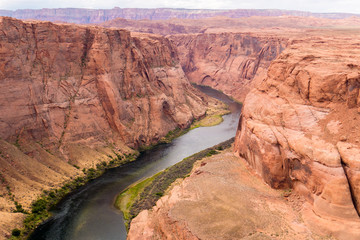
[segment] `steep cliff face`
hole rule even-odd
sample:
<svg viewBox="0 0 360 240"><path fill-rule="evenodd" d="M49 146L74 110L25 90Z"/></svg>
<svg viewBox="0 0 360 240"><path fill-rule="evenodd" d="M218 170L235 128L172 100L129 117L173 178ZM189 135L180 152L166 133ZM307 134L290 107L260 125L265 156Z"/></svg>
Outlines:
<svg viewBox="0 0 360 240"><path fill-rule="evenodd" d="M118 18L99 24L100 26L107 27L112 27L126 29L130 31L137 32L150 33L163 35L165 36L171 34L181 34L198 33L204 30L204 26L199 24L199 21L195 21L198 24L194 24L194 19L191 22L193 23L184 22L184 20L175 19L169 20L157 20L159 21L154 20L150 21L145 19L143 20L133 20L121 18Z"/></svg>
<svg viewBox="0 0 360 240"><path fill-rule="evenodd" d="M349 35L336 38L315 38L293 41L290 45L271 65L267 75L263 82L249 93L245 101L242 115L240 121L235 144L235 152L246 159L249 164L258 172L269 185L276 188L287 188L291 187L307 199L308 205L304 210L304 219L314 230L332 234L341 239L359 239L360 235L359 203L360 199L359 183L360 135L359 128L360 98L359 94L360 82L360 70L359 63L360 57L359 42Z"/></svg>
<svg viewBox="0 0 360 240"><path fill-rule="evenodd" d="M255 34L235 33L204 33L206 34L183 35L175 35L168 37L174 42L178 49L182 66L189 80L198 84L207 85L222 91L226 94L242 101L257 79L262 79L265 75L271 61L277 57L283 50L286 46L287 41L285 38L271 37L262 37Z"/></svg>
<svg viewBox="0 0 360 240"><path fill-rule="evenodd" d="M197 92L191 87L178 63L177 54L169 42L164 38L146 35L131 37L129 32L122 30L109 30L98 28L85 28L69 25L56 25L49 23L27 23L2 17L1 24L1 79L2 83L1 94L1 115L0 136L5 139L15 135L27 133L36 139L48 138L53 142L71 142L102 139L115 133L127 144L138 146L154 143L172 129L178 126L182 128L188 126L193 119L204 114L204 104Z"/></svg>
<svg viewBox="0 0 360 240"><path fill-rule="evenodd" d="M43 9L22 9L14 11L0 10L0 15L23 19L31 19L51 21L59 21L85 24L90 23L99 23L117 18L121 18L137 20L143 19L160 20L176 18L183 19L198 19L219 16L224 16L234 18L257 16L280 16L287 15L294 16L319 17L336 19L354 16L359 16L358 14L340 13L315 13L298 11L270 9L268 10L246 9L223 10L201 9L182 9L160 8L151 9L131 8L122 8L116 7L112 9L94 9L72 8L65 8L51 9L47 8Z"/></svg>
<svg viewBox="0 0 360 240"><path fill-rule="evenodd" d="M0 210L9 213L15 206L7 195L10 191L15 200L27 207L42 190L57 186L66 179L81 174L81 168L93 167L98 163L111 160L107 156L132 152L127 146L137 147L156 143L172 129L188 127L193 120L204 115L208 99L191 86L180 66L176 51L168 40L162 37L149 35L131 36L130 32L123 30L112 30L95 27L83 27L72 25L57 25L47 22L24 22L9 18L0 18L0 161L1 191L3 204ZM0 226L10 218L0 214Z"/></svg>

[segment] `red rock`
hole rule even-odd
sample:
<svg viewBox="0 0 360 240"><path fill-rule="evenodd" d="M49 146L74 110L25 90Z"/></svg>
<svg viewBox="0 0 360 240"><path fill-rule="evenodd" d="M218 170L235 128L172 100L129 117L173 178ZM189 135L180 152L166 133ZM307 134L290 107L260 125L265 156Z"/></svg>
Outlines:
<svg viewBox="0 0 360 240"><path fill-rule="evenodd" d="M357 40L349 39L344 37L336 39L326 37L293 41L283 53L271 64L267 76L262 83L250 92L246 98L239 126L235 144L235 152L246 159L249 163L264 179L271 186L277 188L287 188L292 186L296 191L305 196L310 205L311 212L304 217L307 223L314 226L314 230L332 234L341 239L358 239L360 235L360 223L358 202L360 198L358 186L359 177L356 159L360 146L349 144L358 138L359 132L354 132L346 138L349 143L338 142L346 134L358 126L358 122L354 118L357 112L359 92L358 85L359 73L349 66L350 62L354 67L360 59L360 51L352 47L360 44ZM341 120L344 124L335 124ZM329 126L330 131L324 131Z"/></svg>
<svg viewBox="0 0 360 240"><path fill-rule="evenodd" d="M312 34L310 28L323 27L329 28L331 26L342 28L360 24L360 19L354 18L335 20L292 16L270 17L254 17L240 18L217 17L193 20L185 19L174 19L153 21L143 20L116 19L100 24L107 27L125 28L131 31L142 32L147 32L165 35L176 45L180 56L181 64L189 80L195 83L207 85L222 91L242 102L249 90L264 78L271 61L279 55L286 46L289 39L302 37L303 35ZM302 79L304 85L306 81L306 76L300 73L298 77Z"/></svg>
<svg viewBox="0 0 360 240"><path fill-rule="evenodd" d="M203 85L207 85L224 92L224 93L233 97L242 102L246 95L251 88L255 78L261 79L266 73L271 61L275 59L281 52L286 47L287 39L279 37L264 37L256 35L241 33L213 33L209 34L177 35L168 37L176 44L180 56L181 64L188 78L192 82Z"/></svg>
<svg viewBox="0 0 360 240"><path fill-rule="evenodd" d="M172 129L188 127L195 118L199 118L205 114L208 98L193 88L183 72L175 49L169 40L164 37L144 34L133 36L127 30L113 30L97 27L89 27L66 24L55 24L48 22L23 22L12 18L0 17L0 172L6 184L0 185L0 193L6 203L0 212L0 238L5 234L10 234L8 229L3 229L8 223L7 213L12 211L14 203L8 196L7 186L11 189L12 197L28 210L31 203L45 190L59 187L73 177L83 176L81 169L94 167L98 164L124 154L134 152L127 146L138 147L156 143ZM22 227L18 225L12 227Z"/></svg>
<svg viewBox="0 0 360 240"><path fill-rule="evenodd" d="M0 81L2 82L0 104L0 136L5 139L15 135L21 130L23 134L28 134L37 139L48 138L53 142L75 142L80 141L101 142L112 137L119 138L129 145L138 146L151 144L156 142L169 131L177 127L183 128L189 126L193 119L205 115L203 96L191 87L178 62L176 51L166 38L147 35L131 36L128 31L69 25L57 25L50 23L25 23L11 18L1 18L0 27L2 31L1 36Z"/></svg>

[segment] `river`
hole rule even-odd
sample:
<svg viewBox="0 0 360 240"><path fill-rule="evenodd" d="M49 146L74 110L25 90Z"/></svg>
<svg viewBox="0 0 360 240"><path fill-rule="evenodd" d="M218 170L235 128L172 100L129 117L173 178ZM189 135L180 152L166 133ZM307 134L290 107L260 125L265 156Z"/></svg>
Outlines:
<svg viewBox="0 0 360 240"><path fill-rule="evenodd" d="M119 167L107 170L102 176L90 182L73 193L61 202L53 212L53 216L44 223L39 226L29 238L31 240L126 240L127 234L122 213L114 207L114 201L118 193L130 185L139 180L153 175L158 172L180 161L184 158L207 148L229 139L235 136L237 126L241 109L241 105L236 103L225 95L208 87L196 86L201 91L224 102L233 106L233 110L231 114L223 116L224 120L221 124L211 127L203 127L192 130L168 144L164 144L142 153L137 160Z"/></svg>

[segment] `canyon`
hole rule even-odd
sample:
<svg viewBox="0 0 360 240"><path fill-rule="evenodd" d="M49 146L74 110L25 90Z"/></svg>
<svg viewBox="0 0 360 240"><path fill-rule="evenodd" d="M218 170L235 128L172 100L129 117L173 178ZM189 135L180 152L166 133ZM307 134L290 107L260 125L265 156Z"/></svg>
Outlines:
<svg viewBox="0 0 360 240"><path fill-rule="evenodd" d="M180 55L181 64L189 80L197 84L211 86L212 88L220 90L226 94L240 101L244 100L246 95L255 83L265 75L271 61L275 59L282 51L286 47L287 39L279 37L260 36L262 34L230 33L203 33L205 34L187 35L175 35L168 38L175 43Z"/></svg>
<svg viewBox="0 0 360 240"><path fill-rule="evenodd" d="M70 8L66 8L50 9L46 8L42 9L21 9L13 11L5 10L0 10L0 15L22 19L32 19L36 20L70 22L80 24L99 23L118 18L121 18L137 20L145 19L154 20L162 20L174 18L181 19L199 19L220 16L224 16L234 18L238 18L256 16L281 16L286 15L306 17L312 17L336 19L340 19L355 16L360 16L359 14L339 13L315 13L299 11L268 9L261 10L253 9L218 10L212 9L182 9L160 8L151 9L129 8L122 8L116 7L112 9L92 9Z"/></svg>
<svg viewBox="0 0 360 240"><path fill-rule="evenodd" d="M192 87L181 68L175 49L167 39L157 36L142 34L133 35L125 30L111 30L98 27L83 27L70 24L55 24L48 22L27 22L5 17L0 17L0 65L1 73L0 121L1 201L1 236L9 235L10 225L19 225L24 213L13 213L16 202L28 210L32 201L36 199L42 191L60 187L66 180L83 175L82 170L93 167L102 162L107 162L119 156L135 152L128 147L139 147L155 144L171 130L189 127L193 120L205 115L207 107L217 103Z"/></svg>
<svg viewBox="0 0 360 240"><path fill-rule="evenodd" d="M344 31L334 37L334 31L317 31L316 35L289 40L285 49L271 63L265 75L256 82L246 96L233 149L236 158L228 152L199 161L189 177L174 183L165 196L160 199L154 207L140 213L132 222L129 233L129 239L306 239L360 239L359 198L359 169L360 137L358 129L359 115L359 48L358 31ZM253 174L249 180L246 173L239 173L243 169ZM278 190L269 195L270 187ZM262 185L254 175L268 185ZM283 217L277 219L278 214Z"/></svg>
<svg viewBox="0 0 360 240"><path fill-rule="evenodd" d="M300 211L304 224L299 232L293 229L299 235L310 230L312 238L318 238L315 234L334 237L338 239L359 239L360 233L358 176L359 140L358 128L359 106L359 43L357 39L360 30L349 26L356 26L358 19L337 22L329 29L321 27L321 20L310 19L307 24L305 19L298 18L300 22L293 28L286 27L262 29L252 24L253 29L237 29L233 26L221 30L212 23L216 19L198 20L202 23L211 22L201 28L195 28L200 24L194 20L192 34L181 33L185 29L191 29L185 20L184 28L167 28L171 25L160 25L157 33L165 35L170 30L168 37L178 48L183 69L190 80L197 83L211 86L218 89L240 101L244 101L244 109L240 119L234 150L235 154L248 164L270 187L277 189L293 189L289 199L296 202L295 211ZM214 186L220 179L205 178L201 180L191 178L180 185L180 191L176 186L151 209L143 212L133 220L134 225L130 229L129 239L156 238L183 239L229 239L223 232L210 231L216 226L217 203L212 203L218 194L225 194ZM203 204L216 209L203 218L199 212L192 216L184 214ZM147 28L142 26L139 20L136 25L129 21L131 28L146 32ZM194 189L195 182L197 185L206 184L207 193ZM303 25L314 26L314 22L318 23L317 29L306 30ZM238 210L241 217L251 220L245 211ZM201 228L196 222L208 220ZM235 22L226 18L219 20L222 27L221 21ZM238 208L227 202L229 208ZM203 172L201 167L193 171ZM229 228L241 227L229 224ZM286 239L294 238L289 236L282 236ZM156 32L157 27L149 28ZM269 233L270 237L277 233Z"/></svg>
<svg viewBox="0 0 360 240"><path fill-rule="evenodd" d="M289 40L306 36L311 37L317 34L323 35L339 34L343 31L349 31L360 24L360 18L350 18L337 20L291 16L269 17L260 17L254 16L247 18L237 18L217 17L197 20L181 19L174 19L159 21L151 21L141 20L137 21L126 19L117 19L101 23L100 26L111 28L123 28L130 31L159 34L164 36L174 43L178 51L181 65L186 75L191 82L202 85L207 85L219 90L243 103L247 93L265 77L270 64L287 46ZM339 33L334 32L328 29L333 29Z"/></svg>
<svg viewBox="0 0 360 240"><path fill-rule="evenodd" d="M189 82L214 87L244 104L232 152L227 150L219 155L203 160L196 165L190 176L175 183L152 209L141 212L130 224L129 239L278 239L359 239L360 235L360 135L358 127L360 114L359 18L345 14L315 14L274 10L190 11L171 9L136 10L115 8L111 10L64 9L22 10L0 13L14 17L78 23L91 23L91 25L59 24L32 20L24 21L0 16L0 127L1 199L0 228L2 236L9 236L11 227L20 226L25 214L13 213L15 201L21 203L26 210L42 191L60 187L64 181L83 174L80 169L92 167L119 155L131 154L137 149L158 143L170 130L187 128L196 119L204 117L208 108L220 103L194 89Z"/></svg>

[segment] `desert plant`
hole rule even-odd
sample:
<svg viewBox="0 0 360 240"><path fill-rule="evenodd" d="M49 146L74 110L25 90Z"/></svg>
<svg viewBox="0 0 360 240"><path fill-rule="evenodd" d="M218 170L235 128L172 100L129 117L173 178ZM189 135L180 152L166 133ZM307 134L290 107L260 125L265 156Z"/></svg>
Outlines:
<svg viewBox="0 0 360 240"><path fill-rule="evenodd" d="M21 232L22 231L18 229L16 228L12 230L12 236L18 237L19 235L20 237Z"/></svg>

